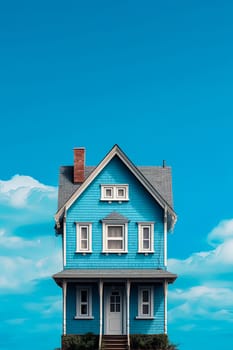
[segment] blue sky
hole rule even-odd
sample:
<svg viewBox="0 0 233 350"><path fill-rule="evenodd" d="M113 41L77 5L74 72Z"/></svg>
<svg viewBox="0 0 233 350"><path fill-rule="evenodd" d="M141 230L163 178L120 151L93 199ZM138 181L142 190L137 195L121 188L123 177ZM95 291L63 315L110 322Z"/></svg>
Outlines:
<svg viewBox="0 0 233 350"><path fill-rule="evenodd" d="M178 215L178 221L173 234L169 236L169 269L179 274L179 278L169 291L169 334L172 341L179 344L179 350L230 349L233 341L233 214L232 206L233 188L232 184L233 174L232 152L233 146L233 21L233 4L231 0L159 1L122 1L42 1L8 1L0 3L0 106L1 128L0 146L1 152L0 185L0 258L2 269L0 280L1 307L0 316L0 349L13 350L20 344L20 348L50 350L59 346L61 330L61 293L49 276L61 269L60 240L54 234L53 216L56 211L59 166L73 164L73 147L85 145L87 165L96 165L116 142L136 165L161 165L164 158L172 167L175 209Z"/></svg>

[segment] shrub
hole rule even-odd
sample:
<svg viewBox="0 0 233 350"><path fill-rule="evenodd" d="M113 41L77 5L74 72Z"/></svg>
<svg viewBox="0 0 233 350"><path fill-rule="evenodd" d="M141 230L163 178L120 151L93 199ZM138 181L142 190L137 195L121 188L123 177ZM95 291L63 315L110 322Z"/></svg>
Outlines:
<svg viewBox="0 0 233 350"><path fill-rule="evenodd" d="M83 335L64 335L62 338L62 350L97 350L98 348L98 336L91 333L87 333Z"/></svg>
<svg viewBox="0 0 233 350"><path fill-rule="evenodd" d="M143 334L136 334L130 336L131 350L177 350L177 346L170 343L166 334L145 335ZM88 333L83 335L66 335L62 336L62 350L97 350L98 346L99 336L95 335L92 333Z"/></svg>
<svg viewBox="0 0 233 350"><path fill-rule="evenodd" d="M158 334L150 335L138 334L134 334L136 335L131 335L130 338L131 350L177 350L177 346L173 344L170 343L166 334Z"/></svg>

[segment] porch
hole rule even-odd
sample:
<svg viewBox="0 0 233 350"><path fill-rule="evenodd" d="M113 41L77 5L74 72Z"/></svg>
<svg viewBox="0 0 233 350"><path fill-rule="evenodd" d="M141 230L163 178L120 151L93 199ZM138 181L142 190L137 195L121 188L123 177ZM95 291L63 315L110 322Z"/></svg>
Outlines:
<svg viewBox="0 0 233 350"><path fill-rule="evenodd" d="M93 270L69 270L67 269L53 276L55 280L63 289L63 334L83 334L90 332L99 335L99 349L101 349L103 337L110 336L124 336L127 341L127 346L130 347L130 334L158 334L167 332L167 284L172 282L176 279L176 275L164 270Z"/></svg>

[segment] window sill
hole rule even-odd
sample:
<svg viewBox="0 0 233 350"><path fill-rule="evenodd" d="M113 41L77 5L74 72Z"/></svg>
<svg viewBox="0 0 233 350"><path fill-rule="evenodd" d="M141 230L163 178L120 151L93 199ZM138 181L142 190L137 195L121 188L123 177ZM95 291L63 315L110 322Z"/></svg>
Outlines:
<svg viewBox="0 0 233 350"><path fill-rule="evenodd" d="M152 320L156 318L153 316L136 316L135 319L138 320Z"/></svg>
<svg viewBox="0 0 233 350"><path fill-rule="evenodd" d="M147 255L156 253L153 251L138 251L138 254L142 254Z"/></svg>
<svg viewBox="0 0 233 350"><path fill-rule="evenodd" d="M82 254L83 255L90 254L93 252L91 251L75 251L75 254Z"/></svg>
<svg viewBox="0 0 233 350"><path fill-rule="evenodd" d="M108 255L111 254L115 254L119 255L119 256L123 254L127 254L129 252L127 251L102 251L102 254Z"/></svg>
<svg viewBox="0 0 233 350"><path fill-rule="evenodd" d="M77 320L92 320L95 318L92 316L74 316L74 319Z"/></svg>
<svg viewBox="0 0 233 350"><path fill-rule="evenodd" d="M101 198L100 201L109 202L107 203L117 202L121 203L122 202L126 202L130 200L128 199L122 199L124 198L120 199L115 199L111 198L113 199L107 198Z"/></svg>

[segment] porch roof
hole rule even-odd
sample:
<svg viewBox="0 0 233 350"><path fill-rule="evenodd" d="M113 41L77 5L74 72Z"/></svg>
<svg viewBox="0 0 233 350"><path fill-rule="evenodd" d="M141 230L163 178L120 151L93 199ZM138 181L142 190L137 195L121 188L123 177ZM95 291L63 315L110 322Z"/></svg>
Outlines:
<svg viewBox="0 0 233 350"><path fill-rule="evenodd" d="M177 275L162 269L66 269L62 271L53 275L54 279L58 285L61 285L63 281L69 282L90 281L96 281L100 280L109 281L118 281L129 280L132 282L161 282L165 280L169 283L173 283L177 277Z"/></svg>

